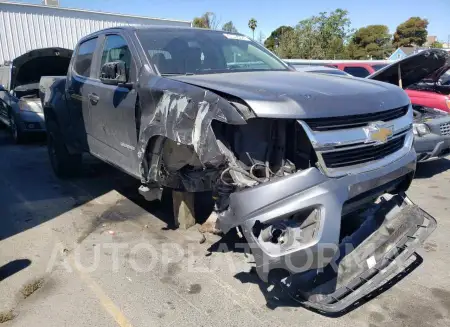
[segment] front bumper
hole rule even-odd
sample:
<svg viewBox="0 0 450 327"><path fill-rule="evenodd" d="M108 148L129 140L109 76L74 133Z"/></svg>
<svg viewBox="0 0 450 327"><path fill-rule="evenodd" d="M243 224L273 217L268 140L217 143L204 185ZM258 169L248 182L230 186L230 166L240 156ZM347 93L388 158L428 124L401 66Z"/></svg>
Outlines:
<svg viewBox="0 0 450 327"><path fill-rule="evenodd" d="M17 123L18 123L22 132L31 133L37 133L35 132L41 133L46 131L46 127L45 123L44 114L42 113L38 113L31 111L20 111L18 114L19 119Z"/></svg>
<svg viewBox="0 0 450 327"><path fill-rule="evenodd" d="M425 218L430 221L429 226L413 244L408 244L408 250L401 253L402 257L409 257L434 228L435 220L413 204L403 193L409 186L414 174L416 163L416 153L412 149L408 154L384 167L363 173L336 178L329 178L315 168L310 168L292 175L239 192L231 193L229 210L219 215L218 226L224 233L237 226L241 226L255 259L257 273L263 281L268 281L270 272L279 269L287 271L293 276L317 272L320 268L327 270L341 252L341 222L344 216L367 207L379 196L387 193L402 194L405 202L403 216L407 217L406 212L415 217L415 223L407 228L398 228L391 240L385 244L378 244L384 251L375 258L376 265L358 275L367 280L373 277L373 282L362 285L356 285L353 279L344 285L344 290L360 288L359 298L375 287L381 277L375 277L371 269L383 266L386 260L392 259L392 254L388 251L394 242L404 246L397 238L403 238L414 234L413 229L424 225ZM329 291L330 297L320 296L316 301L307 294L308 305L322 310L339 311L357 297L356 293L344 294L340 288ZM276 226L281 220L289 229L287 245L274 244L261 236L264 232L258 233L255 226ZM315 211L316 219L314 230L304 242L302 238L302 231L308 228L296 223L292 226L293 217L306 210L307 214ZM360 241L370 239L366 234ZM382 204L382 209L389 206ZM380 251L377 247L373 252ZM349 269L353 269L350 264Z"/></svg>
<svg viewBox="0 0 450 327"><path fill-rule="evenodd" d="M415 136L414 143L414 147L418 157L418 161L426 161L426 160L447 155L450 151L450 136L443 136L436 134L432 133L422 136Z"/></svg>
<svg viewBox="0 0 450 327"><path fill-rule="evenodd" d="M267 281L271 270L276 269L284 269L293 274L309 270L322 268L328 265L337 252L339 243L342 216L356 209L360 206L395 188L396 192L406 190L412 180L416 164L416 152L412 149L408 154L382 168L358 174L345 176L338 178L329 178L315 168L310 168L292 175L239 192L230 194L230 201L229 210L219 215L218 226L224 233L236 226L241 226L255 259L257 273L263 281ZM305 242L295 242L286 246L280 246L262 241L261 236L254 232L255 225L262 224L267 225L276 224L306 210L314 210L318 213L318 221L313 236ZM298 228L293 230L293 234L300 232Z"/></svg>
<svg viewBox="0 0 450 327"><path fill-rule="evenodd" d="M397 197L402 203L397 209L395 214L388 214L379 228L361 243L356 245L352 243L360 231L355 232L356 236L353 235L345 241L353 245L350 251L341 251L341 255L334 261L336 269L332 269L332 265L327 266L323 271L311 271L303 274L290 276L279 284L294 300L299 302L303 305L327 313L335 313L342 312L361 300L371 297L373 292L389 287L409 273L420 260L415 251L436 228L436 220L427 213L415 205L403 195ZM341 250L346 245L341 244Z"/></svg>

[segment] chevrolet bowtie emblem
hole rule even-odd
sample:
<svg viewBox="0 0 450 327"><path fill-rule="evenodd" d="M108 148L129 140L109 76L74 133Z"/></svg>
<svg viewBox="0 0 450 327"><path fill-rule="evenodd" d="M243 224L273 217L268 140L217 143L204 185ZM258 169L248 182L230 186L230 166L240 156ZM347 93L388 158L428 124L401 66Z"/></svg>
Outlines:
<svg viewBox="0 0 450 327"><path fill-rule="evenodd" d="M388 138L392 136L393 134L393 130L392 126L386 126L382 123L371 123L370 125L364 128L367 137L366 142L375 142L379 144L382 144L387 142Z"/></svg>

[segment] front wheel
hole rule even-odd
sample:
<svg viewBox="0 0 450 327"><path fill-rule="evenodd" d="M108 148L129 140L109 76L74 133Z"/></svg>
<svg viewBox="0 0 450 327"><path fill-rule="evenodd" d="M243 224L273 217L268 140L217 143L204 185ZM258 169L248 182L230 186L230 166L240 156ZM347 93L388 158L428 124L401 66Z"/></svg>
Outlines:
<svg viewBox="0 0 450 327"><path fill-rule="evenodd" d="M58 178L66 178L73 177L79 174L81 169L82 159L82 155L78 153L76 154L71 154L68 150L64 142L57 123L53 121L47 121L47 145L50 162L54 172Z"/></svg>

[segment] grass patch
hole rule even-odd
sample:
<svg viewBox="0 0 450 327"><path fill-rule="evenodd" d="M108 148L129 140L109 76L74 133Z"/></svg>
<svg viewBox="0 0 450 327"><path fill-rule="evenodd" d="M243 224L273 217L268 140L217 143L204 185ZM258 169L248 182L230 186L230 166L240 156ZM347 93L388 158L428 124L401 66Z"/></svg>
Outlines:
<svg viewBox="0 0 450 327"><path fill-rule="evenodd" d="M27 298L39 289L44 285L44 279L40 278L32 281L24 285L20 291L24 299Z"/></svg>
<svg viewBox="0 0 450 327"><path fill-rule="evenodd" d="M4 312L0 312L0 324L5 322L10 321L14 319L14 315L12 310L11 310Z"/></svg>

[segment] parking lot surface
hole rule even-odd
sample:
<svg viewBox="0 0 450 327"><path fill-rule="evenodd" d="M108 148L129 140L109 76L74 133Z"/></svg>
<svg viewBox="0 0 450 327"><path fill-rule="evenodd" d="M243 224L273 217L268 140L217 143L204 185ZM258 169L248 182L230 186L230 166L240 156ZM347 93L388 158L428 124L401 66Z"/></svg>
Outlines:
<svg viewBox="0 0 450 327"><path fill-rule="evenodd" d="M170 203L146 203L137 193L138 182L113 168L88 157L81 177L70 180L58 180L51 171L44 140L21 145L11 145L6 129L0 131L0 320L7 320L5 326L260 326L450 326L450 219L447 214L450 207L450 160L443 159L421 164L408 195L438 220L438 227L419 252L424 261L406 277L378 296L342 316L327 317L306 309L288 300L260 281L252 270L253 258L239 248L233 249L233 242L209 235L204 241L195 227L184 232L171 227Z"/></svg>

